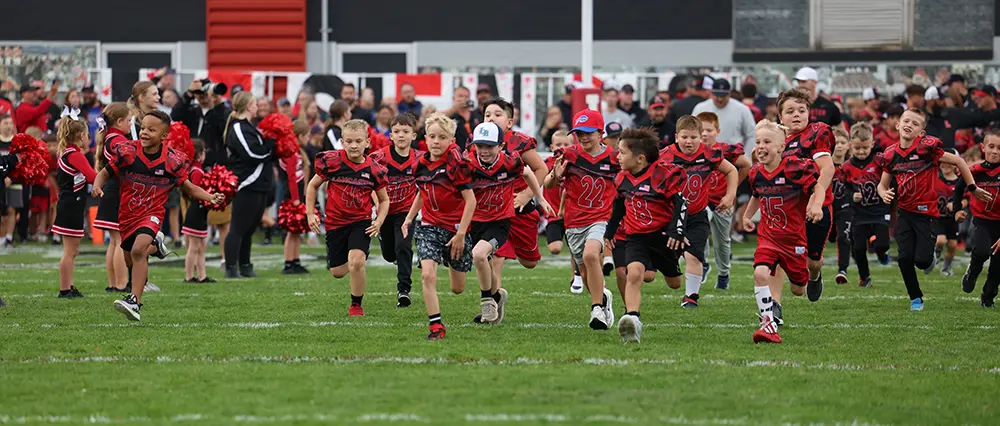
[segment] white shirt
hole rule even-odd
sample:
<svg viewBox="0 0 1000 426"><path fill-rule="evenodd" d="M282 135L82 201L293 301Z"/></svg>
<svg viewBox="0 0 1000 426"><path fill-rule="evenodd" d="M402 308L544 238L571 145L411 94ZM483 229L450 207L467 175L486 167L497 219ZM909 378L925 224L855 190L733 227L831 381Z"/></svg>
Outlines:
<svg viewBox="0 0 1000 426"><path fill-rule="evenodd" d="M718 116L720 130L717 141L733 144L740 143L744 145L746 156L750 156L755 145L755 123L752 113L749 108L741 102L730 99L725 107L721 109L717 108L713 100L709 99L696 105L691 114L695 116L703 112L712 112Z"/></svg>

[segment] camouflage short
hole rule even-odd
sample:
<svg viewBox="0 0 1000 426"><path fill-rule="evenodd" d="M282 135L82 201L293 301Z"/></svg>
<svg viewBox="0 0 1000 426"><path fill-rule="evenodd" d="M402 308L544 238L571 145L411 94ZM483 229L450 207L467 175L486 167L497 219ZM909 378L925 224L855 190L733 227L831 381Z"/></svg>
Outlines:
<svg viewBox="0 0 1000 426"><path fill-rule="evenodd" d="M470 272L472 267L472 238L467 234L465 238L465 247L460 258L456 260L450 259L450 249L446 244L454 237L455 233L443 228L433 225L421 224L416 227L415 237L418 259L422 261L426 259L433 260L439 264L444 265L458 272Z"/></svg>

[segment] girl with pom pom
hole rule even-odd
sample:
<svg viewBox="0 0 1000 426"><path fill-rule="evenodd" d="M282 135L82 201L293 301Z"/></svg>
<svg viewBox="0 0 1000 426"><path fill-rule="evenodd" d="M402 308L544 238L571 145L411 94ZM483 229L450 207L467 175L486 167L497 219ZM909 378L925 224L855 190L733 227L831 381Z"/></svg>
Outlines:
<svg viewBox="0 0 1000 426"><path fill-rule="evenodd" d="M79 116L80 110L65 108L62 114L58 130L58 172L57 179L60 192L56 212L56 216L52 228L53 233L62 236L63 253L60 263L60 287L59 298L80 298L84 296L73 284L74 260L78 253L80 241L84 236L84 219L87 200L86 194L88 185L94 182L96 173L82 152L89 143L88 123Z"/></svg>
<svg viewBox="0 0 1000 426"><path fill-rule="evenodd" d="M280 201L279 218L279 225L282 221L283 211L287 209L294 214L301 217L289 218L290 221L298 221L305 222L304 195L305 178L309 173L306 154L301 147L309 137L310 128L305 122L297 121L294 125L294 137L296 152L281 159L279 163L278 183L284 190L280 192L285 195ZM300 262L300 250L302 242L300 229L288 229L284 243L285 266L281 274L306 274L310 272Z"/></svg>
<svg viewBox="0 0 1000 426"><path fill-rule="evenodd" d="M109 285L106 289L107 293L120 292L129 292L128 285L130 279L125 261L124 253L120 247L121 241L118 221L119 199L119 185L117 179L110 177L102 189L105 195L98 202L98 210L94 223L95 227L109 232L110 238L106 253L106 267ZM95 139L97 143L95 155L97 170L103 170L112 159L111 154L113 145L129 141L125 133L130 131L130 111L127 105L121 102L115 102L105 107L98 121L98 134Z"/></svg>
<svg viewBox="0 0 1000 426"><path fill-rule="evenodd" d="M154 240L154 236L162 236L160 229L169 192L176 186L194 199L217 204L223 200L224 194L210 194L189 180L190 163L186 155L164 145L163 141L168 135L171 118L161 111L153 111L143 116L140 140L121 143L111 147L113 161L97 175L93 195L103 197L103 184L114 174L120 181L120 197L119 222L123 240L120 247L129 254L125 261L130 264L133 284L132 292L123 299L114 302L114 308L129 320L140 321L141 298L148 273L148 255L163 257L167 249L162 243Z"/></svg>
<svg viewBox="0 0 1000 426"><path fill-rule="evenodd" d="M185 283L213 283L217 281L207 276L206 267L206 242L208 235L208 207L199 202L190 202L184 218L184 223L181 231L186 241L187 250L185 258ZM205 159L205 143L200 139L193 139L191 142L194 150L192 162L189 170L189 180L196 186L201 186L204 173L202 169L202 165Z"/></svg>

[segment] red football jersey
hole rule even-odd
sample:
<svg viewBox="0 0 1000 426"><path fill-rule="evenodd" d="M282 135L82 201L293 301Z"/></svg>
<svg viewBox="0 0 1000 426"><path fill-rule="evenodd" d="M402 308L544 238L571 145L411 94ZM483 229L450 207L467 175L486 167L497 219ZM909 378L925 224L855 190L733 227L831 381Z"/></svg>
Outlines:
<svg viewBox="0 0 1000 426"><path fill-rule="evenodd" d="M660 151L660 161L668 162L684 168L687 176L682 193L688 204L688 213L691 215L699 213L707 207L709 200L708 196L710 188L709 184L711 174L717 171L718 167L724 159L722 147L719 143L709 148L703 144L699 144L696 152L689 156L682 152L677 144L673 144Z"/></svg>
<svg viewBox="0 0 1000 426"><path fill-rule="evenodd" d="M923 136L913 142L911 146L905 149L899 144L891 146L883 155L883 171L891 173L897 184L896 196L899 208L910 212L928 215L935 217L939 217L937 195L933 190L935 181L939 172L939 160L944 153L941 141L935 137Z"/></svg>
<svg viewBox="0 0 1000 426"><path fill-rule="evenodd" d="M536 139L520 132L509 130L504 134L505 147L508 152L516 153L520 156L527 151L536 150L537 146ZM517 179L514 183L514 193L520 193L527 189L527 183L522 179ZM474 150L471 143L470 146Z"/></svg>
<svg viewBox="0 0 1000 426"><path fill-rule="evenodd" d="M886 129L879 133L874 139L873 153L875 152L882 153L893 145L900 143L899 134L895 129Z"/></svg>
<svg viewBox="0 0 1000 426"><path fill-rule="evenodd" d="M201 163L191 163L189 171L189 180L196 186L200 187L204 174Z"/></svg>
<svg viewBox="0 0 1000 426"><path fill-rule="evenodd" d="M953 180L948 180L939 172L936 181L935 179L934 189L937 196L939 216L942 218L954 218L954 213L948 210L948 204L952 202L955 194L957 182L962 178L958 176Z"/></svg>
<svg viewBox="0 0 1000 426"><path fill-rule="evenodd" d="M1000 199L1000 164L993 164L982 162L971 167L972 174L975 180L977 186L986 190L993 196L993 200L989 202L981 201L969 195L969 206L973 217L988 220L1000 220L1000 206L997 206L998 199Z"/></svg>
<svg viewBox="0 0 1000 426"><path fill-rule="evenodd" d="M416 195L416 187L413 167L423 153L419 151L411 149L408 157L403 158L397 154L392 146L386 146L370 154L371 159L387 170L388 184L388 192L390 203L389 214L395 214L408 212Z"/></svg>
<svg viewBox="0 0 1000 426"><path fill-rule="evenodd" d="M610 147L603 146L603 151L595 156L586 152L581 145L573 145L556 153L555 156L560 156L564 159L566 166L563 183L566 194L566 199L564 225L568 229L585 227L598 222L607 222L610 217L617 192L614 185L615 178L621 170L618 164L616 151Z"/></svg>
<svg viewBox="0 0 1000 426"><path fill-rule="evenodd" d="M725 195L727 190L727 181L724 174L714 169L709 176L707 188L708 188L708 202L710 206L717 206ZM745 155L745 148L743 144L733 144L718 142L711 148L719 147L722 149L724 158L735 166L737 160Z"/></svg>
<svg viewBox="0 0 1000 426"><path fill-rule="evenodd" d="M679 194L683 189L687 176L683 168L664 161L657 161L638 176L634 176L631 172L624 170L619 173L615 180L615 185L618 189L619 194L625 199L626 213L623 222L628 235L646 234L663 231L673 218L674 206L673 196Z"/></svg>
<svg viewBox="0 0 1000 426"><path fill-rule="evenodd" d="M873 223L889 223L890 206L883 202L877 191L877 187L881 179L882 172L881 165L884 159L881 153L873 152L864 160L852 157L841 166L840 170L843 175L845 187L845 195L849 203L853 205L854 218L852 223L857 225ZM860 193L862 201L854 202L854 193Z"/></svg>
<svg viewBox="0 0 1000 426"><path fill-rule="evenodd" d="M551 205L555 213L554 216L546 214L546 219L550 221L560 219L563 217L559 214L561 207L562 195L564 191L563 185L561 184L553 188L543 188L543 196L547 202ZM545 160L547 167L551 170L554 166L555 160L555 156L551 156Z"/></svg>
<svg viewBox="0 0 1000 426"><path fill-rule="evenodd" d="M519 155L515 152L506 152L501 150L494 164L488 167L482 165L476 155L472 155L468 160L471 171L471 185L474 191L477 202L477 207L473 219L477 222L490 222L514 217L514 210L515 182L524 180L522 176L525 167Z"/></svg>
<svg viewBox="0 0 1000 426"><path fill-rule="evenodd" d="M159 230L166 211L165 207L169 194L173 188L181 186L189 177L190 163L185 155L165 146L161 146L160 152L156 154L145 154L140 141L125 141L109 147L113 159L108 165L117 177L120 187L119 227L122 237L126 238L142 227L150 228L155 233Z"/></svg>
<svg viewBox="0 0 1000 426"><path fill-rule="evenodd" d="M812 122L804 130L800 132L787 137L785 150L782 155L783 158L793 156L814 161L820 157L826 155L832 155L832 148L835 144L835 139L830 127L826 124L819 122ZM832 205L834 198L832 192L832 184L827 189L827 193L824 200L824 208Z"/></svg>
<svg viewBox="0 0 1000 426"><path fill-rule="evenodd" d="M316 174L327 181L327 192L325 224L327 231L360 221L371 220L374 203L372 192L387 186L386 170L366 156L360 165L349 160L345 150L332 150L318 153L314 162Z"/></svg>
<svg viewBox="0 0 1000 426"><path fill-rule="evenodd" d="M429 152L423 153L413 165L413 171L416 186L420 192L423 203L421 211L422 222L449 230L457 231L465 205L464 200L461 195L462 190L471 189L471 177L469 168L456 144L451 144L443 157L435 161L431 161Z"/></svg>
<svg viewBox="0 0 1000 426"><path fill-rule="evenodd" d="M814 162L810 160L792 157L783 159L774 171L767 171L762 164L758 163L751 168L748 177L751 188L751 194L759 200L761 218L758 227L758 245L787 250L794 250L794 254L805 256L807 241L805 227L807 206L810 194L818 179L820 173Z"/></svg>

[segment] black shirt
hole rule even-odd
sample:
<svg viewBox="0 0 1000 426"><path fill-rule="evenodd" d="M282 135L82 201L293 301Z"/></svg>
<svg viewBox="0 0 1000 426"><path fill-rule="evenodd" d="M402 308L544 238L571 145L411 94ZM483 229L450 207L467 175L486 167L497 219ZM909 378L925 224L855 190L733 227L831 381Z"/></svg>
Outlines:
<svg viewBox="0 0 1000 426"><path fill-rule="evenodd" d="M810 122L821 122L831 126L840 124L842 120L840 110L833 102L822 97L817 97L816 99L810 107Z"/></svg>
<svg viewBox="0 0 1000 426"><path fill-rule="evenodd" d="M464 119L461 114L455 114L450 117L452 119L456 122L456 128L455 137L456 143L460 149L464 152L469 140L470 136L469 136L478 124L482 123L482 119L474 110L470 115L468 120Z"/></svg>
<svg viewBox="0 0 1000 426"><path fill-rule="evenodd" d="M670 108L670 117L667 119L676 124L676 120L685 115L691 115L696 105L706 100L707 99L696 95L690 95L673 103Z"/></svg>
<svg viewBox="0 0 1000 426"><path fill-rule="evenodd" d="M633 103L631 108L627 109L623 107L621 103L617 104L619 109L630 115L633 123L638 123L644 119L648 116L647 112L643 109L636 103Z"/></svg>

